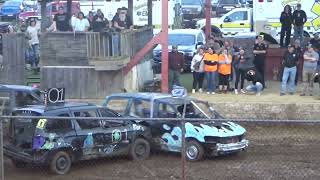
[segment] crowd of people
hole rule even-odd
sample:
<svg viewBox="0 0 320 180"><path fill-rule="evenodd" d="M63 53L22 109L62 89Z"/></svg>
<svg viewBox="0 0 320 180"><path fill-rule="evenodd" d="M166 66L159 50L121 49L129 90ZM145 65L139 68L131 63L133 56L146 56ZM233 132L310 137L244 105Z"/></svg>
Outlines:
<svg viewBox="0 0 320 180"><path fill-rule="evenodd" d="M117 9L117 13L114 16L111 22L107 20L101 10L102 9L98 9L96 13L90 11L86 17L82 11L77 14L75 14L71 17L66 13L63 6L60 6L58 13L54 16L52 25L46 29L49 31L57 31L64 32L68 31L81 32L93 31L94 32L101 32L112 29L119 31L126 29L133 29L133 24L131 18L128 14L128 9L124 7Z"/></svg>
<svg viewBox="0 0 320 180"><path fill-rule="evenodd" d="M203 92L203 84L206 79L207 94L226 93L231 90L236 94L254 93L259 96L266 87L265 78L266 55L268 46L264 41L262 36L257 36L255 44L253 46L253 56L243 47L235 47L230 41L212 37L213 41L209 40L206 46L199 47L197 52L192 59L190 69L193 74L192 93ZM319 81L320 61L319 62L320 44L320 39L318 35L315 35L304 49L301 47L300 39L296 39L293 43L288 45L287 49L284 54L281 62L282 68L282 75L280 89L280 96L284 96L287 92L291 95L295 94L298 81L298 69L299 59L303 58L303 63L301 91L300 96L313 95L313 83ZM179 77L184 67L184 63L183 54L178 52L178 46L174 45L169 55L169 85L171 89L175 85L181 86ZM250 82L248 86L244 88L245 81Z"/></svg>

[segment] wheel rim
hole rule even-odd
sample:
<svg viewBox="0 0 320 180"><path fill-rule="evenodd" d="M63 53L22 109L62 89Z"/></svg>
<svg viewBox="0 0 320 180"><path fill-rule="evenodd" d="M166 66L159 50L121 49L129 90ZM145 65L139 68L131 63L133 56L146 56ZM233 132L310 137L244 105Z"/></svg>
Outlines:
<svg viewBox="0 0 320 180"><path fill-rule="evenodd" d="M188 146L186 150L186 154L188 158L192 160L197 158L199 150L198 152L198 150L196 146L192 145L190 146Z"/></svg>
<svg viewBox="0 0 320 180"><path fill-rule="evenodd" d="M146 146L142 144L138 144L140 145L137 145L135 149L135 153L137 156L138 157L142 157L146 152Z"/></svg>
<svg viewBox="0 0 320 180"><path fill-rule="evenodd" d="M66 157L59 157L56 162L56 166L59 171L62 171L66 169L68 165L68 161L67 161Z"/></svg>

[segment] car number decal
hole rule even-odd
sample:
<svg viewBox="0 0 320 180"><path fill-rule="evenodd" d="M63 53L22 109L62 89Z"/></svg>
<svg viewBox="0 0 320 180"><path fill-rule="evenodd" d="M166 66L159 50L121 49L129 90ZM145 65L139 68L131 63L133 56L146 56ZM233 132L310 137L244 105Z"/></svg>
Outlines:
<svg viewBox="0 0 320 180"><path fill-rule="evenodd" d="M37 124L36 128L40 129L44 129L44 127L47 121L47 119L40 119Z"/></svg>

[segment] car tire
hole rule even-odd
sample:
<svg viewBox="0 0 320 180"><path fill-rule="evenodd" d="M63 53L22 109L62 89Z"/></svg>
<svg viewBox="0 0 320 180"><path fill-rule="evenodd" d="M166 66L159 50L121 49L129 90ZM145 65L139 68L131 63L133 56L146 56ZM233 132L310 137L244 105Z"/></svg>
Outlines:
<svg viewBox="0 0 320 180"><path fill-rule="evenodd" d="M25 168L27 165L27 163L22 161L11 159L13 165L17 168Z"/></svg>
<svg viewBox="0 0 320 180"><path fill-rule="evenodd" d="M147 159L150 155L150 143L146 140L142 138L137 138L132 145L130 151L130 157L134 160L143 160Z"/></svg>
<svg viewBox="0 0 320 180"><path fill-rule="evenodd" d="M50 168L51 172L56 174L61 175L66 174L70 169L72 161L71 160L70 156L67 152L61 151L60 151L56 153L55 154L50 162Z"/></svg>
<svg viewBox="0 0 320 180"><path fill-rule="evenodd" d="M193 162L196 161L202 160L204 155L204 149L203 147L199 142L194 140L189 140L191 141L187 141L185 149L185 154L187 161Z"/></svg>

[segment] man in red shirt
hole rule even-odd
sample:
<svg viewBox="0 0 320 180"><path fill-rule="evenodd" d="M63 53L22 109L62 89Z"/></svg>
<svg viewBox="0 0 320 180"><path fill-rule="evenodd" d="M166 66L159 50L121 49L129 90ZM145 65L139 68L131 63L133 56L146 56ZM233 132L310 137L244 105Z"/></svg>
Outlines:
<svg viewBox="0 0 320 180"><path fill-rule="evenodd" d="M180 73L183 72L184 62L184 57L182 53L178 52L178 46L174 45L172 46L172 50L173 51L169 52L169 59L168 57L169 63L169 88L172 89L174 84L175 85L180 86Z"/></svg>

